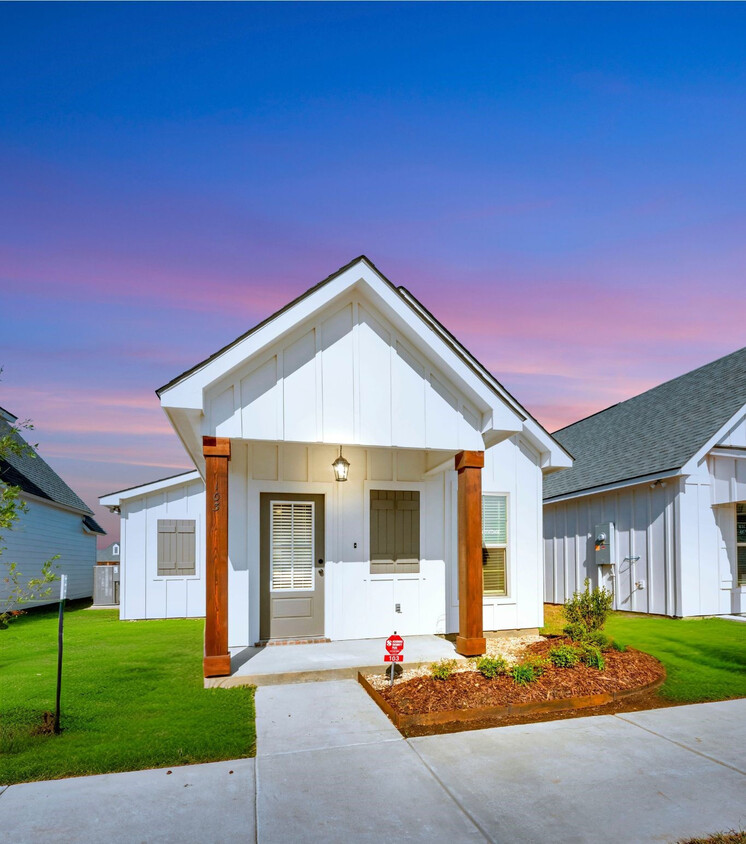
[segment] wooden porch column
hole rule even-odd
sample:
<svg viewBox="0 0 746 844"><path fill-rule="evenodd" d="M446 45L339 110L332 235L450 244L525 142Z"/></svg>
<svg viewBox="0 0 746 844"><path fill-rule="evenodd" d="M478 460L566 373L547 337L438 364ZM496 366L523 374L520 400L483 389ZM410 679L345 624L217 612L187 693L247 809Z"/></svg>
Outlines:
<svg viewBox="0 0 746 844"><path fill-rule="evenodd" d="M203 667L204 677L230 675L230 655L228 649L228 463L230 459L230 438L203 437L203 451L206 467L206 603L205 640Z"/></svg>
<svg viewBox="0 0 746 844"><path fill-rule="evenodd" d="M483 589L481 471L484 464L484 451L463 451L455 456L455 468L458 473L458 556L459 578L459 632L456 642L456 651L465 656L476 656L486 653L486 641L483 634Z"/></svg>

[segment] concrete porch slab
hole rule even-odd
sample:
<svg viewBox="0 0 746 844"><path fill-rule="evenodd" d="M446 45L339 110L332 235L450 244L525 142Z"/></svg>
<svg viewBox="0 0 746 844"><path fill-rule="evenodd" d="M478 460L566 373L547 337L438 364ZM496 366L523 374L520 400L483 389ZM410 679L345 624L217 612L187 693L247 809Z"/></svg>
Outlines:
<svg viewBox="0 0 746 844"><path fill-rule="evenodd" d="M355 679L358 672L384 671L385 638L377 638L297 645L282 645L259 648L231 649L231 676L205 679L205 687L231 687L241 685L274 685L334 680ZM404 636L404 668L416 667L446 658L465 659L455 652L455 644L437 635Z"/></svg>

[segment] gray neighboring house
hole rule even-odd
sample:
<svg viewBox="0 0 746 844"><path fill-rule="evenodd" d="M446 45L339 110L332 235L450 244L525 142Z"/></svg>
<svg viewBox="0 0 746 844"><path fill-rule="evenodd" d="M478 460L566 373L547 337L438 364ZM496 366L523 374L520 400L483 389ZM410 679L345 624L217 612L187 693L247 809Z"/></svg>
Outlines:
<svg viewBox="0 0 746 844"><path fill-rule="evenodd" d="M103 548L98 550L96 556L96 560L97 564L118 564L120 561L120 543L115 541Z"/></svg>
<svg viewBox="0 0 746 844"><path fill-rule="evenodd" d="M553 433L556 440L576 458L573 467L544 477L544 531L545 601L560 604L582 586L585 577L614 591L616 609L676 616L691 616L746 613L746 347Z"/></svg>
<svg viewBox="0 0 746 844"><path fill-rule="evenodd" d="M10 530L2 531L3 549L0 558L0 599L6 598L8 586L4 583L5 564L15 562L24 579L28 579L38 574L44 561L58 554L58 573L68 575L68 597L72 599L90 597L93 593L93 570L95 565L97 536L106 534L93 518L93 512L49 465L38 454L34 457L26 455L18 456L11 454L0 460L0 485L16 486L20 488L20 498L28 508ZM0 437L8 432L18 418L0 407ZM58 589L53 587L52 596L41 604L58 600Z"/></svg>

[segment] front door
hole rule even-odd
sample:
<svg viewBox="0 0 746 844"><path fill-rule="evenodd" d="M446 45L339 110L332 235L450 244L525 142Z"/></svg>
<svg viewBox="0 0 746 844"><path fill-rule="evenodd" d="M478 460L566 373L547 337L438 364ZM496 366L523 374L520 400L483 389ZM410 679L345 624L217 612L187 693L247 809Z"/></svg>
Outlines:
<svg viewBox="0 0 746 844"><path fill-rule="evenodd" d="M324 637L324 495L260 493L260 636L262 640Z"/></svg>

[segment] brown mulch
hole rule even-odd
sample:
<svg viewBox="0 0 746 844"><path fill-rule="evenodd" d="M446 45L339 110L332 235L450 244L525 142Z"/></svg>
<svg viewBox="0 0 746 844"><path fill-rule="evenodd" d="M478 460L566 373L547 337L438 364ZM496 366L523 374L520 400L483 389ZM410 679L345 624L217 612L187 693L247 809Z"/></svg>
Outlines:
<svg viewBox="0 0 746 844"><path fill-rule="evenodd" d="M458 709L504 706L508 704L534 702L571 698L643 687L661 678L665 672L662 666L653 656L631 649L622 653L612 650L603 653L606 664L604 672L579 664L571 668L558 668L548 665L543 675L534 682L523 686L516 684L511 677L503 675L491 680L474 671L454 673L446 682L429 677L419 677L379 691L394 709L403 714L418 714ZM525 655L545 656L551 648L563 643L562 639L554 638L527 646Z"/></svg>

